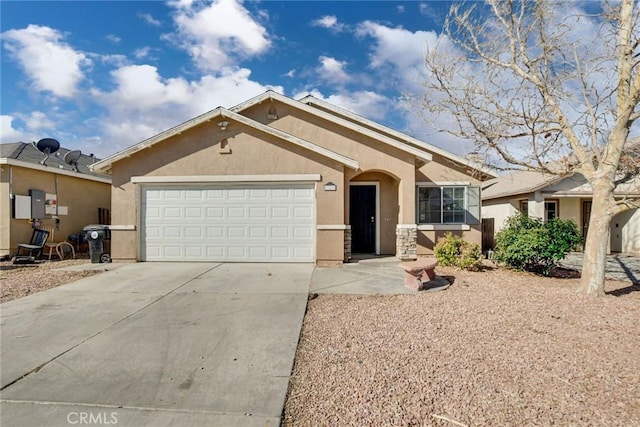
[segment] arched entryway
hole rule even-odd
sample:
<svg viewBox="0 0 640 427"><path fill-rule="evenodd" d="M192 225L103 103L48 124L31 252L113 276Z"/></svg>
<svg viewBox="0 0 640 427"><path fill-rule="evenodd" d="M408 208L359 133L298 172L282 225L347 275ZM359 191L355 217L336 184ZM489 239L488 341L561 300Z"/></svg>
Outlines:
<svg viewBox="0 0 640 427"><path fill-rule="evenodd" d="M345 222L350 225L351 235L351 254L394 255L396 251L396 228L398 223L399 205L399 179L385 171L371 170L360 173L349 180L349 190L346 195Z"/></svg>

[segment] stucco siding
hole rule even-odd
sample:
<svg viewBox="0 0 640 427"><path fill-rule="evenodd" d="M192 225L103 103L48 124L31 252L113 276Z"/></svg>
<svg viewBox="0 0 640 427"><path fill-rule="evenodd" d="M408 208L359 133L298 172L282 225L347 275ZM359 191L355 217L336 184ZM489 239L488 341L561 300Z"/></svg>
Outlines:
<svg viewBox="0 0 640 427"><path fill-rule="evenodd" d="M640 255L640 209L636 209L623 212L615 217L612 222L612 233L616 232L616 223L621 228L620 232L621 238L621 252L636 255Z"/></svg>
<svg viewBox="0 0 640 427"><path fill-rule="evenodd" d="M9 165L3 165L0 175L0 256L6 255L10 253L10 235L11 213L11 202L9 192Z"/></svg>
<svg viewBox="0 0 640 427"><path fill-rule="evenodd" d="M59 207L67 207L67 215L59 215L59 229L54 231L54 240L59 242L67 239L68 235L78 233L85 225L98 223L98 208L110 208L111 204L110 184L20 167L3 165L3 169L12 167L12 194L29 196L29 189L35 189L57 195L57 203ZM16 219L12 218L10 202L8 195L8 184L3 184L7 196L2 198L3 225L1 251L2 255L14 253L18 244L28 242L32 233L32 226L27 219ZM46 216L42 221L42 225L46 227L55 227L55 219ZM6 244L8 233L9 248Z"/></svg>
<svg viewBox="0 0 640 427"><path fill-rule="evenodd" d="M464 231L456 230L418 230L418 245L417 252L419 256L423 256L432 255L434 252L434 248L439 239L443 238L448 233L463 237L466 241L480 245L482 242L482 234L480 229L472 228L469 230Z"/></svg>
<svg viewBox="0 0 640 427"><path fill-rule="evenodd" d="M485 201L482 204L482 218L494 218L494 231L496 233L504 228L507 218L519 212L517 204L518 204L518 200L500 199L495 200Z"/></svg>
<svg viewBox="0 0 640 427"><path fill-rule="evenodd" d="M208 123L162 142L129 158L116 162L113 167L113 224L136 225L136 231L123 231L113 235L113 259L136 259L140 237L139 222L139 195L136 188L143 184L131 184L131 178L138 176L191 176L321 174L321 180L316 186L316 224L343 224L344 212L342 200L344 196L343 176L344 168L341 164L318 154L270 136L264 135L242 125L234 123L225 131L221 131L215 123ZM339 245L325 244L325 238L318 238L316 256L339 260L344 256L342 238ZM324 184L329 181L339 184L336 191L323 191ZM228 139L228 152L221 151L220 142L224 138Z"/></svg>
<svg viewBox="0 0 640 427"><path fill-rule="evenodd" d="M580 229L581 218L582 200L579 198L560 198L559 201L559 217L564 220L568 220L569 219L573 220Z"/></svg>

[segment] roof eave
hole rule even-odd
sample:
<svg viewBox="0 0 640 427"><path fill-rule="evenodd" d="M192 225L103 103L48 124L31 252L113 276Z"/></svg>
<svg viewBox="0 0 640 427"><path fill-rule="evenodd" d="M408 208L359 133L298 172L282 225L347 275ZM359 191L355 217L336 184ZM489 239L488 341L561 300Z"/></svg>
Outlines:
<svg viewBox="0 0 640 427"><path fill-rule="evenodd" d="M221 108L219 107L164 131L112 155L102 160L91 165L90 168L93 171L100 171L104 173L109 173L111 169L112 164L118 161L128 157L154 145L159 142L181 133L195 126L211 120L216 117L220 116Z"/></svg>
<svg viewBox="0 0 640 427"><path fill-rule="evenodd" d="M231 108L230 111L239 112L270 99L274 99L285 104L302 110L306 112L334 123L351 130L358 132L408 153L425 162L432 162L432 155L428 152L388 137L365 127L335 116L301 102L297 101L273 91L268 91L264 93Z"/></svg>
<svg viewBox="0 0 640 427"><path fill-rule="evenodd" d="M102 176L91 175L84 173L71 171L63 169L59 169L54 167L42 165L38 163L25 162L25 161L5 157L0 159L0 165L7 165L19 167L61 175L87 180L111 184L111 180L108 176L100 177Z"/></svg>
<svg viewBox="0 0 640 427"><path fill-rule="evenodd" d="M216 109L169 129L115 154L101 161L91 165L91 170L101 171L105 173L110 172L112 164L127 157L131 156L162 141L186 131L194 127L218 117L232 120L296 145L302 147L336 161L348 167L356 170L359 169L359 163L354 160L284 132L268 126L229 110L220 107Z"/></svg>
<svg viewBox="0 0 640 427"><path fill-rule="evenodd" d="M465 166L472 168L492 177L498 177L497 171L491 168L477 164L433 145L373 121L319 99L311 95L307 95L298 101L308 105L314 103L324 108L335 112L356 121L359 121L377 129L381 132L389 133L395 137L405 140L408 143L418 147L425 146L424 148L457 162Z"/></svg>

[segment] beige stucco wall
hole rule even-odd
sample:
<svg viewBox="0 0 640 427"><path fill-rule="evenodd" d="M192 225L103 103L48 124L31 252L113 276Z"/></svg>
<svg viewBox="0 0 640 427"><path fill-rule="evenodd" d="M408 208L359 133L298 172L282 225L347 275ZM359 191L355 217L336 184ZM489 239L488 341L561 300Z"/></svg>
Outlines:
<svg viewBox="0 0 640 427"><path fill-rule="evenodd" d="M316 220L318 225L332 225L343 224L344 210L342 202L345 190L343 185L338 185L337 191L324 191L323 186L325 182L343 183L344 165L308 150L258 132L239 123L232 123L226 131L220 130L214 122L208 122L113 164L112 173L113 180L112 199L113 213L111 222L115 225L135 225L136 231L113 231L112 236L112 258L120 260L135 260L138 256L139 221L137 184L131 183L131 177L138 176L232 175L313 174L320 174L322 179L316 186ZM333 230L318 230L316 254L317 260L343 260L343 238L339 238L339 244L329 237ZM230 154L221 153L219 142L223 137L229 141Z"/></svg>
<svg viewBox="0 0 640 427"><path fill-rule="evenodd" d="M495 199L482 202L482 218L494 218L494 232L497 232L504 228L506 220L509 216L516 214L519 210L519 204L518 200L512 200L504 198L502 199Z"/></svg>
<svg viewBox="0 0 640 427"><path fill-rule="evenodd" d="M425 164L419 167L416 172L416 182L451 183L468 183L471 185L481 186L481 182L471 169L458 165L438 154L433 154L432 161ZM418 255L432 255L434 247L438 240L448 232L461 236L467 241L481 245L482 241L481 222L479 224L470 226L470 230L463 231L457 230L418 230ZM415 198L415 188L413 197Z"/></svg>
<svg viewBox="0 0 640 427"><path fill-rule="evenodd" d="M613 246L614 233L619 233L619 248L615 248L624 253L636 255L640 255L640 209L636 209L626 211L615 216L612 221L612 250Z"/></svg>
<svg viewBox="0 0 640 427"><path fill-rule="evenodd" d="M11 213L11 203L9 189L9 165L2 165L0 168L0 257L10 253L10 235Z"/></svg>
<svg viewBox="0 0 640 427"><path fill-rule="evenodd" d="M482 243L482 237L481 230L474 228L464 231L458 230L418 230L418 255L421 256L432 255L434 251L434 248L440 238L444 238L447 233L451 233L462 237L469 242L481 245Z"/></svg>
<svg viewBox="0 0 640 427"><path fill-rule="evenodd" d="M133 260L138 258L139 222L139 185L131 184L131 177L138 176L311 174L320 174L323 180L316 184L317 225L348 225L348 187L352 180L375 181L380 184L381 202L380 223L380 253L395 254L396 224L415 224L416 181L461 181L478 183L466 170L435 154L434 161L420 167L417 174L414 155L290 106L275 102L278 120L267 119L267 112L272 105L268 101L243 111L243 115L358 161L360 166L358 171L347 168L339 162L232 121L226 131L222 131L214 120L195 127L113 164L112 223L116 225L131 225L137 228L133 231L112 231L112 255L114 259ZM338 261L343 259L343 231L318 229L316 255L317 261ZM465 234L466 238L480 243L480 225ZM227 138L231 154L222 154L219 145L222 138ZM330 181L337 184L337 191L323 191L323 184Z"/></svg>
<svg viewBox="0 0 640 427"><path fill-rule="evenodd" d="M348 183L355 177L364 172L376 172L381 171L397 180L399 189L398 193L399 205L398 219L399 223L413 223L415 212L415 159L413 155L352 130L346 129L327 120L283 104L277 103L278 120L269 121L265 118L268 105L257 105L243 112L244 115L260 122L267 123L271 126L358 161L360 165L360 171L345 170L343 186L348 187ZM348 222L348 211L344 220Z"/></svg>
<svg viewBox="0 0 640 427"><path fill-rule="evenodd" d="M69 235L78 233L85 225L98 223L98 208L110 208L111 202L110 184L58 174L15 166L2 165L2 169L8 172L8 168L12 168L12 194L29 196L29 190L34 189L57 194L58 206L66 206L68 210L68 215L60 215L59 229L54 231L54 241L65 241ZM32 226L27 219L13 219L11 203L9 196L9 173L2 172L2 186L0 190L1 204L0 211L2 218L0 222L0 255L13 254L18 244L28 242L32 233ZM55 227L55 218L44 218L41 224L46 227Z"/></svg>
<svg viewBox="0 0 640 427"><path fill-rule="evenodd" d="M582 199L577 197L571 198L549 199L548 200L558 200L559 218L566 220L566 219L570 219L574 221L580 230L581 219L582 213Z"/></svg>

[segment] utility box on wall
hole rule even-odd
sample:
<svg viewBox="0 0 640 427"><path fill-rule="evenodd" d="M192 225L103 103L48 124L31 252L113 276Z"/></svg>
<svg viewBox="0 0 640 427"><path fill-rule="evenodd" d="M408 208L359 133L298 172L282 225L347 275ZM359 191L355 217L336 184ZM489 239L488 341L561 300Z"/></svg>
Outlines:
<svg viewBox="0 0 640 427"><path fill-rule="evenodd" d="M31 198L31 218L45 218L45 192L40 190L30 189L29 194Z"/></svg>
<svg viewBox="0 0 640 427"><path fill-rule="evenodd" d="M14 195L14 213L13 218L18 219L31 219L31 197L27 196L19 195Z"/></svg>

